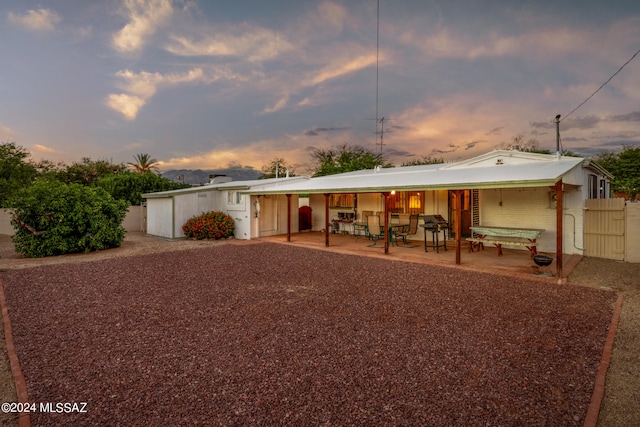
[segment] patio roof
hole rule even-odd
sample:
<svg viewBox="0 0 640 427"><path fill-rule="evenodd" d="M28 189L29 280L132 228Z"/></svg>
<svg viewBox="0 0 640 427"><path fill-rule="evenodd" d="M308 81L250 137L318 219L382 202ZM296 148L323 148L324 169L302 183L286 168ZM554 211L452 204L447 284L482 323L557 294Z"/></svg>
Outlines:
<svg viewBox="0 0 640 427"><path fill-rule="evenodd" d="M233 190L239 191L253 189L259 190L264 187L272 188L272 186L277 188L280 185L306 179L306 177L286 177L284 178L275 178L255 180L239 181L232 181L221 183L207 184L200 186L174 190L142 194L142 198L163 198L172 197L178 195L207 191L218 190L216 191Z"/></svg>
<svg viewBox="0 0 640 427"><path fill-rule="evenodd" d="M313 178L305 178L301 180L285 183L279 183L259 188L252 187L243 192L247 194L283 194L369 192L431 189L436 190L530 187L553 186L567 173L584 162L584 158L540 154L508 150L497 150L468 160L455 163L389 168L379 168Z"/></svg>

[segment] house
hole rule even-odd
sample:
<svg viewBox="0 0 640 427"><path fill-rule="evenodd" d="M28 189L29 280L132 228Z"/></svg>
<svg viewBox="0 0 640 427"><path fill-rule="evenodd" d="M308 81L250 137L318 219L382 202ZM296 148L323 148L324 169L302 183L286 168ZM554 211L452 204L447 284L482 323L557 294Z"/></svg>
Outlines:
<svg viewBox="0 0 640 427"><path fill-rule="evenodd" d="M560 234L563 254L582 254L584 246L584 199L609 198L612 175L592 161L581 158L507 150L496 150L480 156L454 163L388 168L378 168L315 178L303 177L226 183L183 190L146 194L148 210L148 233L173 238L182 236L181 225L189 218L206 210L223 210L236 219L236 238L243 239L298 231L297 196L308 193L312 214L312 229L329 232L331 220L348 214L360 220L362 211L429 214L440 215L448 222L453 233L460 229L460 237L470 236L470 227L479 225L544 229L538 240L538 250L551 252L556 251ZM421 241L424 230L420 228L414 238Z"/></svg>
<svg viewBox="0 0 640 427"><path fill-rule="evenodd" d="M176 190L143 194L147 207L147 234L168 238L185 238L182 227L187 220L204 212L215 210L225 212L235 220L235 239L248 239L276 234L281 234L287 230L287 204L292 197L274 195L262 198L263 209L270 215L259 215L261 207L257 197L249 196L245 192L249 190L259 191L263 188L276 188L280 185L303 179L299 177L287 177L283 178L245 181L229 181L221 182L214 180L206 185ZM297 217L291 225L297 230ZM294 202L296 207L298 198L296 194Z"/></svg>

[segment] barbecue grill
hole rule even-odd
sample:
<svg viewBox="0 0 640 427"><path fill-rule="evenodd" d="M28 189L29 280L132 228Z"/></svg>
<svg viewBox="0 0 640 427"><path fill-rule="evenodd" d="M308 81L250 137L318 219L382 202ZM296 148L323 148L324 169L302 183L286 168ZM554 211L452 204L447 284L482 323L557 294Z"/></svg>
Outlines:
<svg viewBox="0 0 640 427"><path fill-rule="evenodd" d="M424 225L425 230L436 231L444 230L445 232L448 228L448 224L444 218L440 215L423 215ZM446 234L445 239L446 241Z"/></svg>
<svg viewBox="0 0 640 427"><path fill-rule="evenodd" d="M428 247L435 248L437 253L439 251L439 247L443 246L447 251L446 242L447 237L446 232L448 228L448 224L444 218L440 215L423 215L424 224L421 226L425 229L424 238L424 248L426 253ZM431 244L428 244L427 239L427 231L431 231L432 235L432 240ZM440 243L439 238L439 232L443 230L444 236L442 243Z"/></svg>

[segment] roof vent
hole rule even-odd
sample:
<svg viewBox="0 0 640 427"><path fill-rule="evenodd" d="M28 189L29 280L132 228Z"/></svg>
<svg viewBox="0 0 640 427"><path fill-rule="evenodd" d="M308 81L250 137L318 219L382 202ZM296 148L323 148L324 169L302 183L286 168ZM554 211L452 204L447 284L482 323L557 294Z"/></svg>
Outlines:
<svg viewBox="0 0 640 427"><path fill-rule="evenodd" d="M375 167L375 171L376 173L380 172L381 168L380 165L376 165Z"/></svg>
<svg viewBox="0 0 640 427"><path fill-rule="evenodd" d="M503 165L504 163L502 158L498 158L496 161L496 165Z"/></svg>

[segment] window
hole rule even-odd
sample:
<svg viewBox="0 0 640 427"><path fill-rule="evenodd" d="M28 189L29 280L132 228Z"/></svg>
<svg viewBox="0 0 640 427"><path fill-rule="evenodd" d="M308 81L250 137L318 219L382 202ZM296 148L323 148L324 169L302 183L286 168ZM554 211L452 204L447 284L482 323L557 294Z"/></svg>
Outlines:
<svg viewBox="0 0 640 427"><path fill-rule="evenodd" d="M591 199L597 199L599 191L598 190L598 180L596 175L591 174L589 175L588 176L588 198Z"/></svg>
<svg viewBox="0 0 640 427"><path fill-rule="evenodd" d="M389 208L391 212L396 213L421 214L423 213L424 205L424 192L412 191L406 192L403 191L390 194Z"/></svg>
<svg viewBox="0 0 640 427"><path fill-rule="evenodd" d="M349 193L350 194L330 194L330 207L335 208L352 208L354 205L354 195Z"/></svg>
<svg viewBox="0 0 640 427"><path fill-rule="evenodd" d="M605 179L601 179L600 181L599 190L599 197L605 199L603 198L608 198L609 191L607 187L608 185L607 181Z"/></svg>
<svg viewBox="0 0 640 427"><path fill-rule="evenodd" d="M242 198L242 194L236 191L228 191L228 204L231 205L238 204L242 203L243 199Z"/></svg>

